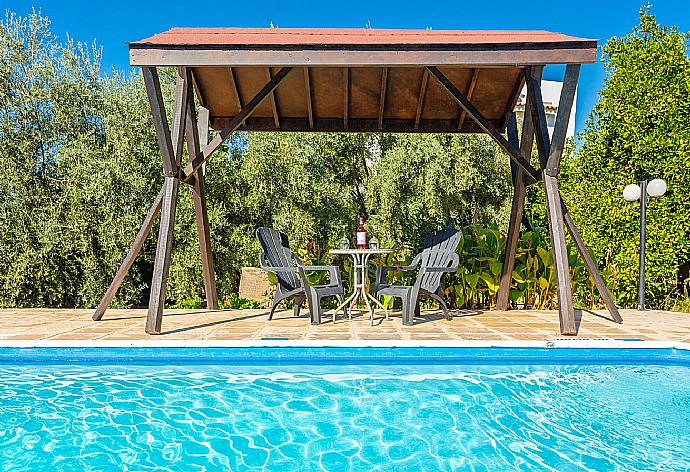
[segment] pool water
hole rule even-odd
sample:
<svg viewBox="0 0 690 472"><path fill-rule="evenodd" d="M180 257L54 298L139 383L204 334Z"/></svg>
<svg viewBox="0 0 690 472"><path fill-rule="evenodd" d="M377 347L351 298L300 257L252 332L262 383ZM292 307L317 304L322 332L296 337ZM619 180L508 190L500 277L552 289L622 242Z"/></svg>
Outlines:
<svg viewBox="0 0 690 472"><path fill-rule="evenodd" d="M690 367L680 365L486 366L449 365L409 366L235 366L55 365L0 365L0 470L339 470L489 470L686 470L690 468Z"/></svg>

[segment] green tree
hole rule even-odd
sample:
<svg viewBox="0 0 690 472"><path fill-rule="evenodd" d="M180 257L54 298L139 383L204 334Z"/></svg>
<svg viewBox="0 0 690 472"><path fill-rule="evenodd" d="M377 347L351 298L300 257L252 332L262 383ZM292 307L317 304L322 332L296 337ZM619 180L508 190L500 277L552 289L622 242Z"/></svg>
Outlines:
<svg viewBox="0 0 690 472"><path fill-rule="evenodd" d="M668 193L663 198L651 200L647 223L647 295L653 304L676 285L679 267L690 262L690 197L687 191L690 186L690 60L688 56L688 36L673 28L659 26L648 7L640 9L640 23L625 37L609 39L603 47L602 59L608 74L596 105L581 136L582 148L564 162L562 176L563 193L586 242L594 251L601 267L609 271L614 295L622 306L634 306L636 296L639 218L633 207L621 199L624 185L645 179L662 178L668 183Z"/></svg>
<svg viewBox="0 0 690 472"><path fill-rule="evenodd" d="M373 214L372 223L387 244L417 247L427 233L451 224L459 227L470 224L488 225L497 221L504 230L509 216L512 191L509 160L488 137L475 135L420 135L388 135L382 142L381 158L376 162L374 174L368 182L367 201Z"/></svg>
<svg viewBox="0 0 690 472"><path fill-rule="evenodd" d="M100 69L100 50L67 39L63 45L51 34L49 20L37 13L23 19L9 12L0 27L0 152L3 178L0 182L0 304L6 306L92 306L104 292L155 194L161 180L155 138L151 130L145 95L137 77L103 76ZM133 268L119 295L118 302L126 305L139 304L147 289L152 246L147 244L143 256Z"/></svg>
<svg viewBox="0 0 690 472"><path fill-rule="evenodd" d="M100 68L100 49L68 39L62 43L50 31L50 21L36 12L23 19L9 12L0 24L0 162L3 174L0 184L0 306L40 306L95 307L127 251L162 183L160 157L141 75L106 74ZM241 133L207 163L207 197L218 288L222 297L236 291L241 267L257 263L258 250L253 233L256 226L271 225L289 234L294 248L313 242L318 256L338 242L344 224L351 234L358 213L370 216L370 231L385 243L416 247L427 232L450 223L459 225L507 220L510 192L508 159L485 137L432 135ZM170 304L204 295L192 200L188 187L182 186L178 203L168 294ZM157 232L156 225L117 295L114 306L135 306L147 303ZM173 70L160 70L163 93L169 115L174 91Z"/></svg>

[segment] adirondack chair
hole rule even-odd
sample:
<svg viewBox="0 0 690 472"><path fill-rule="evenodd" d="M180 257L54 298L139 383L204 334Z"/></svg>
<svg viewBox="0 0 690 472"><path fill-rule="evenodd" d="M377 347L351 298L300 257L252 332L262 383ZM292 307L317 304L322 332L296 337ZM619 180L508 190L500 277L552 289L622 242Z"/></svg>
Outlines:
<svg viewBox="0 0 690 472"><path fill-rule="evenodd" d="M275 273L278 280L269 317L270 321L278 304L283 300L293 298L294 304L293 312L294 316L299 316L301 305L307 300L312 324L320 324L322 313L320 304L321 298L328 296L337 296L342 303L344 299L344 291L341 280L340 272L338 266L304 266L297 255L290 249L288 239L286 235L268 227L261 227L256 230L256 236L262 249L259 259L260 268L268 272ZM329 283L325 285L311 285L306 276L306 271L329 271ZM337 314L333 313L333 322Z"/></svg>
<svg viewBox="0 0 690 472"><path fill-rule="evenodd" d="M456 252L457 247L462 237L462 233L454 229L447 229L428 235L425 240L424 249L412 261L409 266L383 266L377 268L374 289L374 296L378 298L384 295L402 298L403 320L403 325L413 325L415 314L419 314L419 301L424 298L434 299L440 304L446 317L450 319L447 306L442 297L440 289L441 278L444 272L455 272L459 264L459 258ZM402 286L389 284L387 278L388 271L399 270L408 271L420 268L414 286Z"/></svg>

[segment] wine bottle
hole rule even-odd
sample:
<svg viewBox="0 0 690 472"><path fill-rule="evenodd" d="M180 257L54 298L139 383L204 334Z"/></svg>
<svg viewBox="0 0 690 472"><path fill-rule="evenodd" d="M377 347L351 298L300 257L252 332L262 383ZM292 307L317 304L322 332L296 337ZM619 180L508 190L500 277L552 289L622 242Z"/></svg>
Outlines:
<svg viewBox="0 0 690 472"><path fill-rule="evenodd" d="M356 229L356 247L359 249L366 249L366 230L364 225L365 219L363 216L359 216L358 223Z"/></svg>

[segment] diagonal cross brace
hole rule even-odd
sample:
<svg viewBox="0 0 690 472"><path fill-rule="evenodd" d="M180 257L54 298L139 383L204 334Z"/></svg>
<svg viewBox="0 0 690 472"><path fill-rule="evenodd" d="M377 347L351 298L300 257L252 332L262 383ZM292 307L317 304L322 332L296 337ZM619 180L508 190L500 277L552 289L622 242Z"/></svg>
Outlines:
<svg viewBox="0 0 690 472"><path fill-rule="evenodd" d="M526 177L530 184L535 183L540 180L540 174L529 162L522 154L520 150L509 142L492 123L491 123L482 115L459 89L435 66L426 66L426 69L455 100L459 105L486 133L490 135L509 156L512 161L526 172Z"/></svg>
<svg viewBox="0 0 690 472"><path fill-rule="evenodd" d="M218 133L194 158L185 168L181 177L185 182L189 183L194 177L195 172L199 169L206 160L225 140L228 136L239 128L244 120L251 115L272 92L273 92L292 69L292 67L283 67L246 105L230 122L227 126Z"/></svg>

